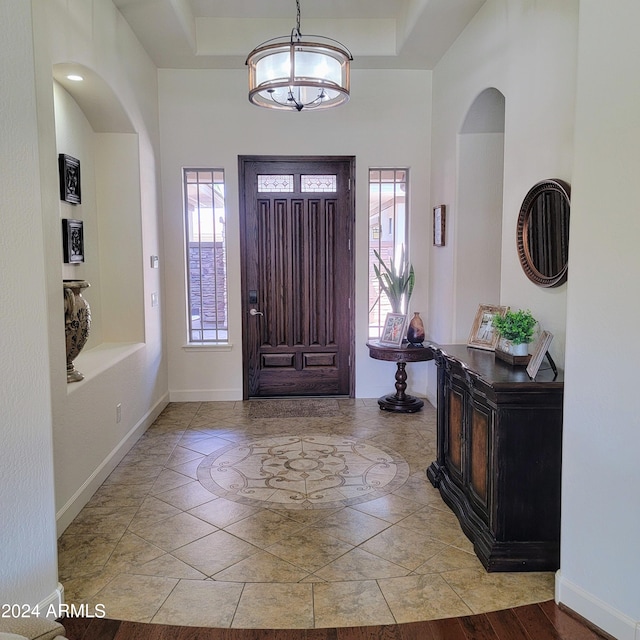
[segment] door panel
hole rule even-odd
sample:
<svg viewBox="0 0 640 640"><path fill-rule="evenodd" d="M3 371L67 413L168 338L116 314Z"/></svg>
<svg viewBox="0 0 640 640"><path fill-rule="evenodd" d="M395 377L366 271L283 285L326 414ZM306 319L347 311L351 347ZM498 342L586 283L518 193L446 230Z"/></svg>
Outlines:
<svg viewBox="0 0 640 640"><path fill-rule="evenodd" d="M350 360L353 321L350 301L353 278L353 253L351 249L353 210L349 188L352 166L351 159L263 159L241 158L241 229L245 386L245 397L292 395L350 395L352 386ZM336 175L335 185L324 191L323 183L300 176ZM311 190L304 192L302 182Z"/></svg>

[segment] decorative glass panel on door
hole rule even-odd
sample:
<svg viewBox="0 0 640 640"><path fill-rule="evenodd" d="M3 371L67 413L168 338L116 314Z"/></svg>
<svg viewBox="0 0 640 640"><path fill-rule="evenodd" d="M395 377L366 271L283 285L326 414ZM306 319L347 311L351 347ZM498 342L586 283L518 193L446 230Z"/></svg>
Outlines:
<svg viewBox="0 0 640 640"><path fill-rule="evenodd" d="M258 180L258 192L261 193L286 192L294 192L294 175L271 175L261 174L257 176Z"/></svg>
<svg viewBox="0 0 640 640"><path fill-rule="evenodd" d="M332 192L337 192L337 179L336 175L301 175L301 192L305 193Z"/></svg>

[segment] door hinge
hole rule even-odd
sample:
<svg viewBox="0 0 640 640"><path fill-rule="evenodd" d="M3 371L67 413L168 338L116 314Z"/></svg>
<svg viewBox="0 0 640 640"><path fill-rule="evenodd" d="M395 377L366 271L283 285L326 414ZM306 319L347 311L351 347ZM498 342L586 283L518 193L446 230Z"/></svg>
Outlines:
<svg viewBox="0 0 640 640"><path fill-rule="evenodd" d="M349 354L348 359L348 366L351 367L351 354Z"/></svg>
<svg viewBox="0 0 640 640"><path fill-rule="evenodd" d="M348 189L347 189L350 193L351 189L351 179L349 176L348 181Z"/></svg>
<svg viewBox="0 0 640 640"><path fill-rule="evenodd" d="M350 253L351 249L351 238L348 238L348 250Z"/></svg>
<svg viewBox="0 0 640 640"><path fill-rule="evenodd" d="M350 311L351 307L351 299L349 296L348 301L348 308Z"/></svg>

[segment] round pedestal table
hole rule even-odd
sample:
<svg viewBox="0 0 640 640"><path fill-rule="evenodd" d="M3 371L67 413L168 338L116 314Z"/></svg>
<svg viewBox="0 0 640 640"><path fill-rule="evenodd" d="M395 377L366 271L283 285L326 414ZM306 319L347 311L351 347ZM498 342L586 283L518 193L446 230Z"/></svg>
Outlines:
<svg viewBox="0 0 640 640"><path fill-rule="evenodd" d="M379 360L395 362L397 366L395 377L396 393L383 396L378 399L379 406L383 410L406 413L418 412L424 405L423 400L405 393L407 386L406 364L410 362L422 362L434 359L434 351L429 345L417 346L410 343L405 343L399 347L382 345L375 341L367 342L370 357Z"/></svg>

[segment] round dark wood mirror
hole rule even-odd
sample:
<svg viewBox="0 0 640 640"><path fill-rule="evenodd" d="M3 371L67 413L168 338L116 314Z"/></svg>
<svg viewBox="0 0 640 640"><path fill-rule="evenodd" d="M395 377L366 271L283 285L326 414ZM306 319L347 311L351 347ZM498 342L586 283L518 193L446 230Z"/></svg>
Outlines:
<svg viewBox="0 0 640 640"><path fill-rule="evenodd" d="M570 206L570 186L561 180L552 179L538 182L527 194L520 209L517 226L517 251L523 270L530 280L542 287L555 287L564 283L567 278Z"/></svg>

